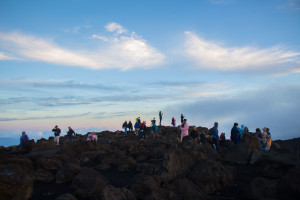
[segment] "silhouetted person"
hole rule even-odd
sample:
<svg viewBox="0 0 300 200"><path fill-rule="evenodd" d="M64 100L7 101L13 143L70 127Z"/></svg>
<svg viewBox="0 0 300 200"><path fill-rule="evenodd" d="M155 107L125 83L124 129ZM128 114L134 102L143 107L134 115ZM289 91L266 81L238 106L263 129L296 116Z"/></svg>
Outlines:
<svg viewBox="0 0 300 200"><path fill-rule="evenodd" d="M67 133L69 141L71 142L72 140L74 134L75 136L75 133L73 129L69 126L68 129Z"/></svg>
<svg viewBox="0 0 300 200"><path fill-rule="evenodd" d="M56 124L55 128L52 129L52 133L53 131L54 133L55 138L54 136L54 143L55 141L58 146L59 144L59 138L61 131L60 127L59 129L57 125Z"/></svg>
<svg viewBox="0 0 300 200"><path fill-rule="evenodd" d="M183 123L184 117L182 113L181 116L181 123Z"/></svg>
<svg viewBox="0 0 300 200"><path fill-rule="evenodd" d="M238 127L238 123L234 123L234 125L231 130L231 140L234 144L238 143L239 134L240 134Z"/></svg>
<svg viewBox="0 0 300 200"><path fill-rule="evenodd" d="M133 125L131 121L129 121L128 126L129 131L133 131Z"/></svg>
<svg viewBox="0 0 300 200"><path fill-rule="evenodd" d="M160 126L161 126L162 117L163 113L160 111L159 110L159 114Z"/></svg>
<svg viewBox="0 0 300 200"><path fill-rule="evenodd" d="M21 136L20 139L20 150L23 150L24 144L29 140L28 136L25 131L23 131Z"/></svg>
<svg viewBox="0 0 300 200"><path fill-rule="evenodd" d="M125 135L127 135L127 130L128 126L127 121L125 121L122 126L122 127L124 130Z"/></svg>
<svg viewBox="0 0 300 200"><path fill-rule="evenodd" d="M218 150L219 146L219 142L218 127L218 122L216 122L215 121L214 126L212 129L213 133L212 131L212 140L214 148Z"/></svg>

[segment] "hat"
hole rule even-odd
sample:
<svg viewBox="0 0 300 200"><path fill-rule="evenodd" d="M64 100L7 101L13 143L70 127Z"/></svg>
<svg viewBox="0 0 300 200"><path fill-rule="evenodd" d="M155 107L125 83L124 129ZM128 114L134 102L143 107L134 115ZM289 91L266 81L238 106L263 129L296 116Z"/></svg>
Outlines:
<svg viewBox="0 0 300 200"><path fill-rule="evenodd" d="M25 135L27 133L24 131L22 131L22 135Z"/></svg>
<svg viewBox="0 0 300 200"><path fill-rule="evenodd" d="M268 129L269 128L265 127L261 130L267 131Z"/></svg>
<svg viewBox="0 0 300 200"><path fill-rule="evenodd" d="M197 130L197 127L195 126L192 128L195 130Z"/></svg>

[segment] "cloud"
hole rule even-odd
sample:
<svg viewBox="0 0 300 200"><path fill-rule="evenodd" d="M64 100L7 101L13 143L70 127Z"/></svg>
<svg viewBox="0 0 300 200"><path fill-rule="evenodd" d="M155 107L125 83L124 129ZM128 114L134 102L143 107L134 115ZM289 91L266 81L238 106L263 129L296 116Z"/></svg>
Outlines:
<svg viewBox="0 0 300 200"><path fill-rule="evenodd" d="M110 39L104 36L94 34L93 36L92 34L92 38L99 39L105 42L108 42L109 40Z"/></svg>
<svg viewBox="0 0 300 200"><path fill-rule="evenodd" d="M87 116L91 114L91 112L85 112L87 113L83 113L74 115L75 114L66 115L50 116L51 115L45 116L39 116L33 117L35 116L29 117L15 117L7 118L3 117L2 119L0 116L0 121L17 121L30 120L34 120L51 119L59 119L74 118L83 117Z"/></svg>
<svg viewBox="0 0 300 200"><path fill-rule="evenodd" d="M108 42L108 45L99 46L97 50L83 49L79 50L69 49L61 46L48 39L39 38L35 36L27 35L15 32L9 33L0 33L0 43L3 47L17 55L25 61L31 60L45 62L59 65L84 67L92 69L111 69L116 68L124 70L143 67L153 67L156 65L162 64L165 56L153 47L145 40L133 33L128 36L121 36L110 38L93 34L92 38ZM123 29L115 23L111 23L113 24L107 25L107 29L116 33L118 35L126 32Z"/></svg>
<svg viewBox="0 0 300 200"><path fill-rule="evenodd" d="M119 24L114 22L111 23L107 24L105 27L107 31L111 32L115 32L116 35L123 34L121 33L125 33L128 31Z"/></svg>
<svg viewBox="0 0 300 200"><path fill-rule="evenodd" d="M182 81L184 82L178 81L158 81L149 84L147 85L153 86L157 86L162 87L160 86L166 87L182 89L191 88L204 88L208 89L217 88L222 88L226 86L225 84L221 83L207 83L195 81Z"/></svg>
<svg viewBox="0 0 300 200"><path fill-rule="evenodd" d="M189 104L180 104L169 106L163 109L175 115L178 113L182 113L187 117L189 124L194 124L202 126L211 127L215 121L218 121L220 125L220 131L226 132L227 137L229 137L231 128L234 122L238 122L240 125L244 124L250 128L250 131L255 131L255 128L269 127L271 131L273 139L286 139L295 137L299 137L298 128L299 130L298 120L300 117L300 106L298 102L300 98L300 87L297 85L288 85L284 86L278 85L272 85L261 89L244 91L237 95L230 94L218 96L216 95L209 98L202 98Z"/></svg>
<svg viewBox="0 0 300 200"><path fill-rule="evenodd" d="M20 60L18 58L7 55L3 52L0 52L0 60Z"/></svg>
<svg viewBox="0 0 300 200"><path fill-rule="evenodd" d="M291 65L297 61L299 61L300 52L288 51L283 48L279 46L276 46L264 49L259 49L252 47L229 47L231 48L224 47L214 42L208 41L198 36L191 32L185 32L186 37L185 46L185 54L190 58L202 69L217 69L226 71L241 70L250 70L259 71L269 69L286 70L290 70L287 66Z"/></svg>

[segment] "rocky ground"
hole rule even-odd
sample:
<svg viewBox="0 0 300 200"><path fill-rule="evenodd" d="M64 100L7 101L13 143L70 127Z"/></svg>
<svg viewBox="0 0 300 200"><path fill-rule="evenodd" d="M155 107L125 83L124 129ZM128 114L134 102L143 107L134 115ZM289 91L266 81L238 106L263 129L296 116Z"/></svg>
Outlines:
<svg viewBox="0 0 300 200"><path fill-rule="evenodd" d="M60 138L61 144L56 146L52 138L29 142L25 152L20 152L18 146L6 147L0 147L0 200L8 199L55 200L88 200L105 199L128 200L141 199L151 200L172 199L176 200L203 199L215 200L240 199L300 199L300 170L299 139L292 142L288 141L275 141L269 152L264 153L261 149L256 136L250 133L244 136L240 144L236 145L230 144L228 140L225 147L221 147L219 151L215 150L209 142L204 145L196 144L190 137L186 137L182 144L178 143L180 132L178 128L170 127L161 127L162 134L159 139L146 139L141 141L134 135L125 136L123 132L104 132L98 133L98 142L86 142L86 136L77 136L70 144L65 136ZM203 129L207 132L207 128L198 127L198 131Z"/></svg>

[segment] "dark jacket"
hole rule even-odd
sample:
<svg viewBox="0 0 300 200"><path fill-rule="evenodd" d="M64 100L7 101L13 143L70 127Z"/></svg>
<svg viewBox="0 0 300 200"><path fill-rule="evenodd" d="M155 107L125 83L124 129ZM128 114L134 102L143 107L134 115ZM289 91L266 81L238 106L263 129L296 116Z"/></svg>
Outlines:
<svg viewBox="0 0 300 200"><path fill-rule="evenodd" d="M53 131L51 132L54 132L55 137L56 136L60 136L61 130L60 128L55 128L51 130Z"/></svg>
<svg viewBox="0 0 300 200"><path fill-rule="evenodd" d="M67 133L68 136L72 136L76 134L75 133L73 129L69 129Z"/></svg>

